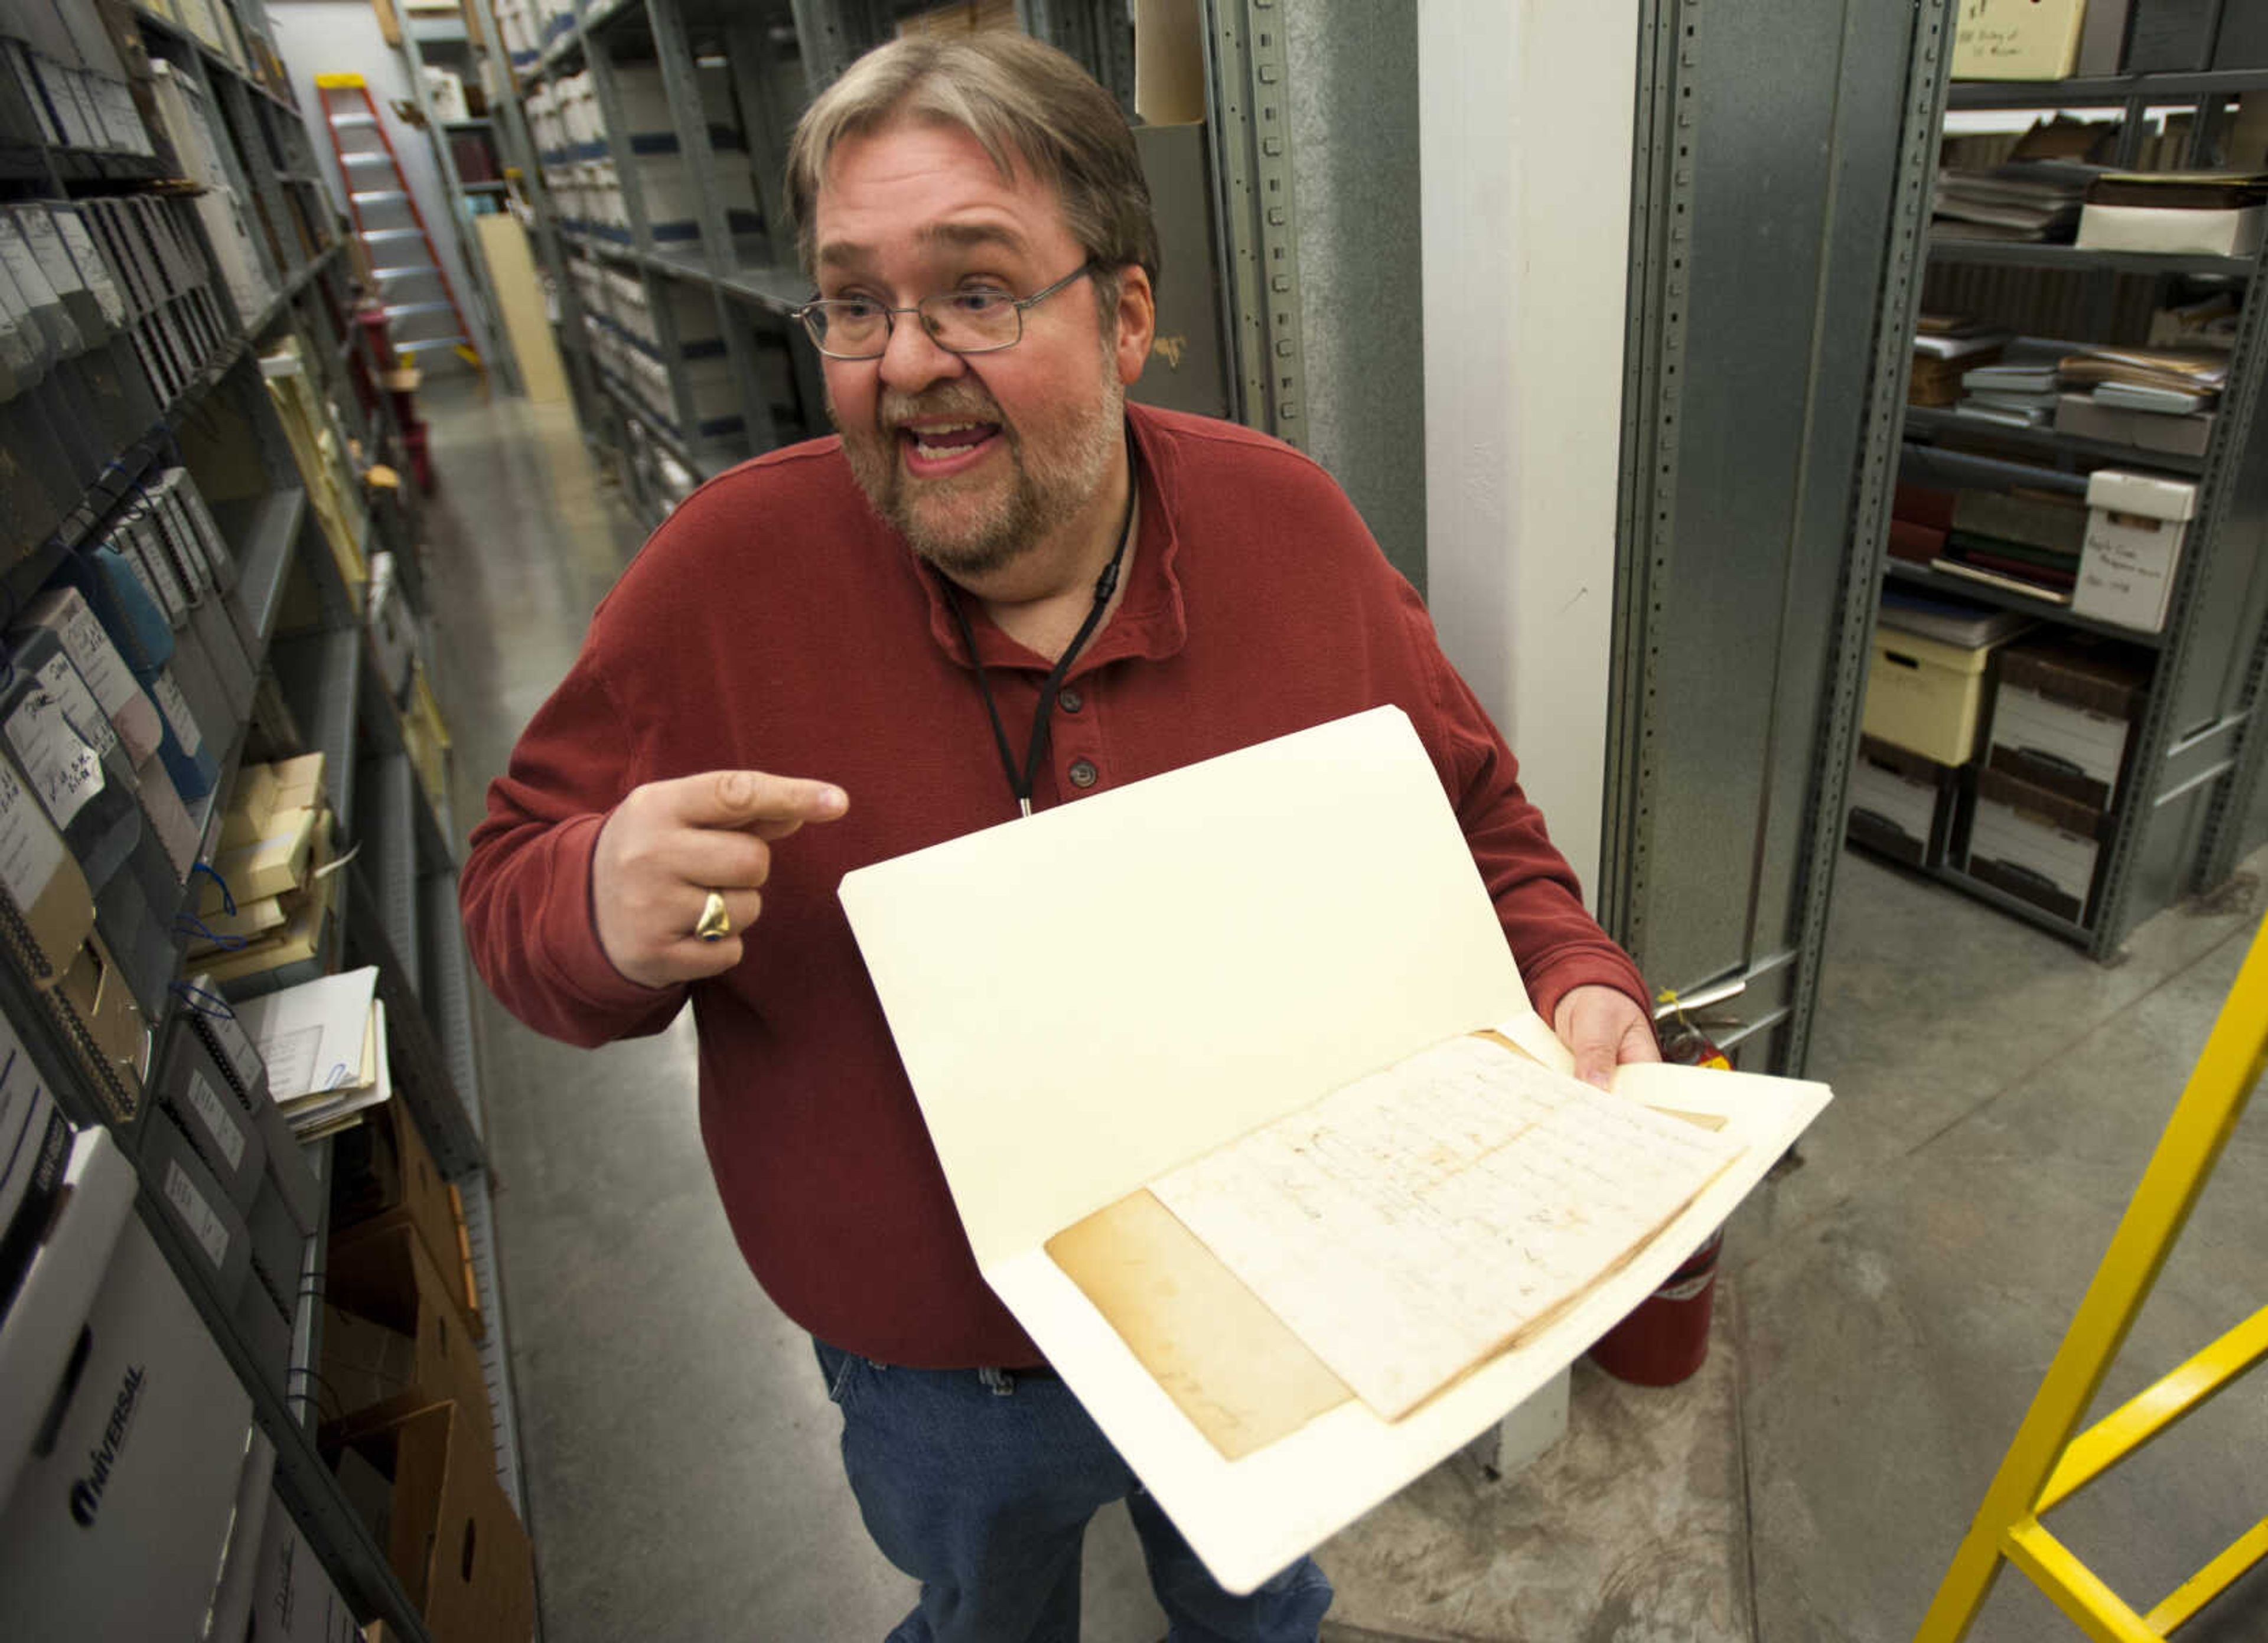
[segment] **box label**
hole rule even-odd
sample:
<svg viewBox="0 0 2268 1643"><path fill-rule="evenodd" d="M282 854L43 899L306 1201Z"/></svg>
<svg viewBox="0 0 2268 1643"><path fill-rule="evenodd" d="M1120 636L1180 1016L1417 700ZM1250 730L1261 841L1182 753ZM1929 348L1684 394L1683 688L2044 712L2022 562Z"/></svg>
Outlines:
<svg viewBox="0 0 2268 1643"><path fill-rule="evenodd" d="M45 817L38 814L14 765L0 760L0 880L19 909L31 909L44 894L66 853L63 840Z"/></svg>
<svg viewBox="0 0 2268 1643"><path fill-rule="evenodd" d="M232 1170L241 1168L246 1145L244 1131L232 1118L217 1093L214 1091L201 1072L191 1072L188 1091L190 1103L210 1131Z"/></svg>
<svg viewBox="0 0 2268 1643"><path fill-rule="evenodd" d="M151 688L151 692L167 724L171 726L186 756L195 759L202 748L202 733L168 667L159 673Z"/></svg>
<svg viewBox="0 0 2268 1643"><path fill-rule="evenodd" d="M167 1160L164 1193L180 1215L185 1227L205 1251L217 1271L225 1266L230 1243L229 1232L177 1161Z"/></svg>
<svg viewBox="0 0 2268 1643"><path fill-rule="evenodd" d="M102 792L105 784L99 753L68 719L63 702L48 684L57 663L69 674L69 658L58 654L40 674L41 689L33 690L8 718L5 731L30 781L57 829L67 829L85 805Z"/></svg>
<svg viewBox="0 0 2268 1643"><path fill-rule="evenodd" d="M75 594L67 603L68 615L58 634L68 657L92 691L106 716L114 716L129 704L139 689L92 609Z"/></svg>
<svg viewBox="0 0 2268 1643"><path fill-rule="evenodd" d="M67 295L85 287L58 234L54 221L44 209L33 205L18 208L12 215L28 248L48 283L60 295Z"/></svg>
<svg viewBox="0 0 2268 1643"><path fill-rule="evenodd" d="M126 315L125 303L82 217L75 209L53 205L49 209L65 246L87 288L92 291L107 322L114 328L124 324Z"/></svg>

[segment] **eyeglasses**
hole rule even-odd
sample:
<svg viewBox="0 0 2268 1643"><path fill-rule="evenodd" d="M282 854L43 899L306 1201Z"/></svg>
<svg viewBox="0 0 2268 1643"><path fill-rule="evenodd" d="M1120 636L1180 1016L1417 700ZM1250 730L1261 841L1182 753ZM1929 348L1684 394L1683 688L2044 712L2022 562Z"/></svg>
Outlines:
<svg viewBox="0 0 2268 1643"><path fill-rule="evenodd" d="M833 359L856 360L879 358L885 353L896 314L916 313L930 341L945 350L965 356L1012 348L1023 336L1023 313L1100 269L1091 261L1032 295L1020 298L996 288L979 286L928 297L911 307L892 308L863 298L817 299L792 311L791 317L800 320L821 353Z"/></svg>

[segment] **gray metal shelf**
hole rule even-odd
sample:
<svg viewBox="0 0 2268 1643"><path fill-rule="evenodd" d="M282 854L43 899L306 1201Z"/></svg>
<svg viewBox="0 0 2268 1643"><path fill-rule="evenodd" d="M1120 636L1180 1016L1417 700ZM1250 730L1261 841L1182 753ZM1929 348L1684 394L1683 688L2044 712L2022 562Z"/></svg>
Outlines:
<svg viewBox="0 0 2268 1643"><path fill-rule="evenodd" d="M2013 109L2117 105L2140 99L2154 105L2268 89L2268 69L2107 76L2043 82L1955 82L1948 88L1947 107L1957 110Z"/></svg>
<svg viewBox="0 0 2268 1643"><path fill-rule="evenodd" d="M419 939L416 867L416 777L406 754L397 750L366 758L360 774L360 807L356 814L355 834L360 851L357 865L376 896L377 912L403 975L422 999L424 995Z"/></svg>
<svg viewBox="0 0 2268 1643"><path fill-rule="evenodd" d="M286 1380L286 1398L303 1426L311 1434L320 1424L320 1374L324 1279L328 1270L330 1180L333 1138L328 1136L302 1146L302 1154L319 1187L320 1206L314 1232L306 1243L299 1277L298 1301L293 1323L291 1353Z"/></svg>
<svg viewBox="0 0 2268 1643"><path fill-rule="evenodd" d="M2064 456L2135 466L2192 475L2204 472L2204 457L2166 453L2058 432L2051 428L2017 428L1943 408L1909 406L1905 411L1907 438L1927 435L1933 442L1948 435L1974 436L2049 456Z"/></svg>
<svg viewBox="0 0 2268 1643"><path fill-rule="evenodd" d="M2165 642L2163 634L2144 632L2078 615L2068 608L1913 563L1893 558L1884 561L1885 578L1919 591L1947 595L2031 615L2049 623L2123 640L2147 649L2161 649Z"/></svg>
<svg viewBox="0 0 2268 1643"><path fill-rule="evenodd" d="M511 1381L506 1308L503 1299L491 1189L485 1171L476 1170L456 1179L475 1286L483 1316L484 1330L478 1349L494 1417L492 1426L495 1463L499 1482L525 1521L526 1510L516 1406Z"/></svg>
<svg viewBox="0 0 2268 1643"><path fill-rule="evenodd" d="M239 568L239 582L229 600L249 654L262 654L274 632L287 571L306 515L305 490L293 486L245 501L215 505L212 510L217 525L233 550Z"/></svg>
<svg viewBox="0 0 2268 1643"><path fill-rule="evenodd" d="M1928 245L1928 258L1937 262L2029 267L2050 270L2124 273L2149 276L2209 276L2248 279L2257 267L2254 258L2198 254L2094 250L2064 245L1950 238L1933 233Z"/></svg>
<svg viewBox="0 0 2268 1643"><path fill-rule="evenodd" d="M359 628L343 627L305 635L286 636L273 645L272 666L308 747L324 753L327 794L335 814L342 819L355 817L355 732L364 645Z"/></svg>

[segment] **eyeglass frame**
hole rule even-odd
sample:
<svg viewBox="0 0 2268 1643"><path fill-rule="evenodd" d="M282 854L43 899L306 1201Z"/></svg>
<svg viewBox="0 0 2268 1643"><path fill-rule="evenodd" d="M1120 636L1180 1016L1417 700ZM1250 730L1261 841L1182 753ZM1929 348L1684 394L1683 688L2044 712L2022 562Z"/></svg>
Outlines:
<svg viewBox="0 0 2268 1643"><path fill-rule="evenodd" d="M822 335L812 323L832 303L850 299L818 298L790 311L787 317L801 323L815 349L826 358L855 363L883 358L895 332L895 316L911 313L920 321L922 307L929 302L951 298L953 292L937 292L909 306L879 306L885 326L881 348L872 353L848 355L829 352ZM1016 313L1017 335L1007 341L972 349L954 348L942 342L926 322L922 323L924 335L932 345L959 357L980 356L1015 347L1025 338L1024 312L1068 288L1082 277L1102 274L1106 265L1091 258L1064 276L1027 297L1010 298L1008 306Z"/></svg>

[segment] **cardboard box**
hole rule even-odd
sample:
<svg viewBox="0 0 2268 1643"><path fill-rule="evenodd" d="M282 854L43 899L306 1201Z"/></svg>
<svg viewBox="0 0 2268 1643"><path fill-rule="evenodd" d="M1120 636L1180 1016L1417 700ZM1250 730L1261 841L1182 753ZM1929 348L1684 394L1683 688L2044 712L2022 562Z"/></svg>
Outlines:
<svg viewBox="0 0 2268 1643"><path fill-rule="evenodd" d="M250 1402L146 1228L131 1213L130 1168L126 1190L104 1201L75 1194L36 1266L100 1274L92 1286L29 1283L5 1321L7 1337L38 1336L49 1373L33 1382L8 1379L5 1404L56 1421L53 1439L25 1459L0 1519L0 1580L12 1635L96 1643L193 1635L213 1597L252 1427ZM84 1342L75 1374L65 1368Z"/></svg>
<svg viewBox="0 0 2268 1643"><path fill-rule="evenodd" d="M478 1335L482 1330L476 1308L456 1278L462 1264L461 1224L449 1187L423 1142L409 1107L398 1097L371 1109L362 1125L335 1138L331 1175L333 1184L334 1244L405 1223L413 1227L437 1271L452 1278L451 1293Z"/></svg>
<svg viewBox="0 0 2268 1643"><path fill-rule="evenodd" d="M1863 717L1864 733L1954 767L1968 763L1973 749L1992 645L1966 648L1893 630L1878 628L1873 637L1873 653Z"/></svg>
<svg viewBox="0 0 2268 1643"><path fill-rule="evenodd" d="M2002 652L1987 762L1994 768L2094 810L2107 810L2115 800L2132 721L2138 717L2148 675L2109 647L2067 639L2028 641Z"/></svg>
<svg viewBox="0 0 2268 1643"><path fill-rule="evenodd" d="M2089 476L2088 520L2072 608L2077 614L2153 633L2163 629L2188 522L2196 512L2196 485L2162 476L2102 469Z"/></svg>
<svg viewBox="0 0 2268 1643"><path fill-rule="evenodd" d="M331 1309L352 1315L348 1329L335 1339L326 1330L323 1379L339 1402L325 1408L336 1420L361 1426L392 1419L439 1401L456 1401L468 1423L486 1440L491 1420L485 1376L475 1337L453 1295L451 1285L409 1226L398 1223L333 1244L326 1275L324 1293Z"/></svg>
<svg viewBox="0 0 2268 1643"><path fill-rule="evenodd" d="M1967 872L1973 877L2074 924L2084 924L2090 908L2104 823L2103 814L1990 766L1979 771L1977 801L1970 831Z"/></svg>
<svg viewBox="0 0 2268 1643"><path fill-rule="evenodd" d="M1955 770L1924 756L1870 736L1863 736L1849 785L1847 836L1915 867L1928 868L1940 865L1946 858L1956 783Z"/></svg>
<svg viewBox="0 0 2268 1643"><path fill-rule="evenodd" d="M1960 0L1951 71L1955 79L2051 81L2070 77L2076 65L2088 0Z"/></svg>
<svg viewBox="0 0 2268 1643"><path fill-rule="evenodd" d="M342 1444L393 1483L387 1541L390 1566L421 1614L434 1643L525 1643L533 1637L534 1619L532 1556L526 1536L495 1476L493 1449L454 1404L444 1403L342 1438Z"/></svg>

